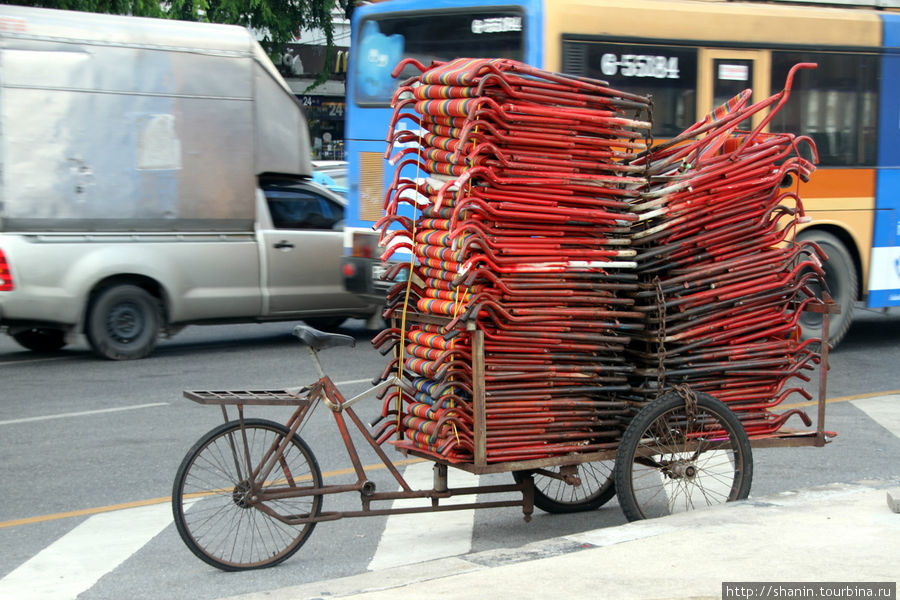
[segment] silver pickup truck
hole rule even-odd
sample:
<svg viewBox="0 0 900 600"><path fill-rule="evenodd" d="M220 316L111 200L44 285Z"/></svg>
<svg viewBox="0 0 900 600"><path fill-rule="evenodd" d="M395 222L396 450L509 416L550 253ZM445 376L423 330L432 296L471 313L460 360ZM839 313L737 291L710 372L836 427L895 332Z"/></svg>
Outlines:
<svg viewBox="0 0 900 600"><path fill-rule="evenodd" d="M161 334L171 335L186 325L302 319L318 327L335 327L348 317L369 318L379 314L379 306L345 290L340 266L345 244L343 227L344 199L311 181L308 128L299 103L247 29L237 27L5 6L0 6L0 326L27 349L56 351L82 333L97 354L110 359L134 359L149 355Z"/></svg>

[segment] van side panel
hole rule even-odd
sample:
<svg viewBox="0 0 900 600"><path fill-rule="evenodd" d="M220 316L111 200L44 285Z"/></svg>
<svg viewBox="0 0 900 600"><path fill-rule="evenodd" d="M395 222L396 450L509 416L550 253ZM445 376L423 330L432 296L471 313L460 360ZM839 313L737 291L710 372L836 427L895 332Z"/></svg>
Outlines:
<svg viewBox="0 0 900 600"><path fill-rule="evenodd" d="M168 51L142 47L88 46L74 41L18 39L4 39L0 109L3 163L3 229L24 231L205 230L252 230L254 184L252 136L253 118L252 88L253 58Z"/></svg>
<svg viewBox="0 0 900 600"><path fill-rule="evenodd" d="M0 319L13 314L17 321L52 322L62 324L82 323L84 302L94 288L109 279L144 278L160 285L162 296L168 300L168 323L175 324L185 322L236 318L261 314L262 302L259 286L259 262L257 245L253 234L208 235L204 234L165 234L133 236L112 234L89 236L56 234L0 236L0 246L11 259L10 264L17 293L6 295L0 309ZM59 261L60 256L68 257L66 261Z"/></svg>
<svg viewBox="0 0 900 600"><path fill-rule="evenodd" d="M61 334L84 333L95 354L114 360L142 358L152 351L160 332L193 323L244 322L297 317L371 315L374 309L336 285L330 287L309 279L324 276L339 283L342 234L338 226L309 231L273 227L260 183L273 173L281 180L305 185L312 173L308 128L300 104L247 28L238 27L0 5L0 247L12 279L0 296L0 328L31 350L64 344ZM273 230L271 251L277 254L279 279L269 275L262 230ZM296 293L274 311L268 299L271 282ZM336 215L343 212L341 197L317 200ZM310 243L312 238L328 240L328 245Z"/></svg>

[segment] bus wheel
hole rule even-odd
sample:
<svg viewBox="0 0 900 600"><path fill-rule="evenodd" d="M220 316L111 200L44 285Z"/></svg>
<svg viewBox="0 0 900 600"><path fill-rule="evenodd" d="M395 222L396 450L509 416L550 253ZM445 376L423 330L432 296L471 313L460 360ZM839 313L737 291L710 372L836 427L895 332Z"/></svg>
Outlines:
<svg viewBox="0 0 900 600"><path fill-rule="evenodd" d="M840 314L831 315L829 327L829 341L834 348L848 331L851 323L854 307L858 294L858 279L856 265L845 245L834 235L825 231L815 230L806 230L798 234L798 241L813 241L824 251L828 258L824 265L825 282L831 295L840 308ZM821 338L823 315L806 311L800 318L801 334L802 339ZM809 285L819 296L821 292L816 285Z"/></svg>

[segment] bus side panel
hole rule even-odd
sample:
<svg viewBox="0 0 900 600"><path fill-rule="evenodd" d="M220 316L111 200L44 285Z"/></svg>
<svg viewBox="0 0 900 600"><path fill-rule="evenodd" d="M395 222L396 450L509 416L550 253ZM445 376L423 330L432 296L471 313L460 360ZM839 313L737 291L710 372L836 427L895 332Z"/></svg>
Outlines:
<svg viewBox="0 0 900 600"><path fill-rule="evenodd" d="M900 218L900 146L897 142L900 138L900 14L883 14L885 53L882 63L880 102L878 171L873 245L870 265L869 290L866 306L873 307L900 306Z"/></svg>

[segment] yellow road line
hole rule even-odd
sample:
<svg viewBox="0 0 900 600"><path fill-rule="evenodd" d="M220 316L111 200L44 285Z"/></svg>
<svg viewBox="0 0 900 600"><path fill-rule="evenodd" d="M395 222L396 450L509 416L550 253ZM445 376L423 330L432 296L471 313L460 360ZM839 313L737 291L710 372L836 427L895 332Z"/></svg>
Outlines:
<svg viewBox="0 0 900 600"><path fill-rule="evenodd" d="M171 502L171 497L156 498L98 507L65 512L0 522L0 529L5 528L39 523L83 516L87 516L126 509L166 503ZM352 467L344 469L336 470L323 473L323 479L356 473ZM414 463L422 462L426 459L416 458L393 461L394 466L402 466ZM378 463L371 465L367 465L363 468L368 472L387 468L384 464Z"/></svg>
<svg viewBox="0 0 900 600"><path fill-rule="evenodd" d="M876 392L826 399L826 404L858 400L883 396L900 395L900 390L890 390L888 391ZM815 406L819 403L815 400L797 403L781 405L774 408L777 410L789 410L791 409Z"/></svg>

